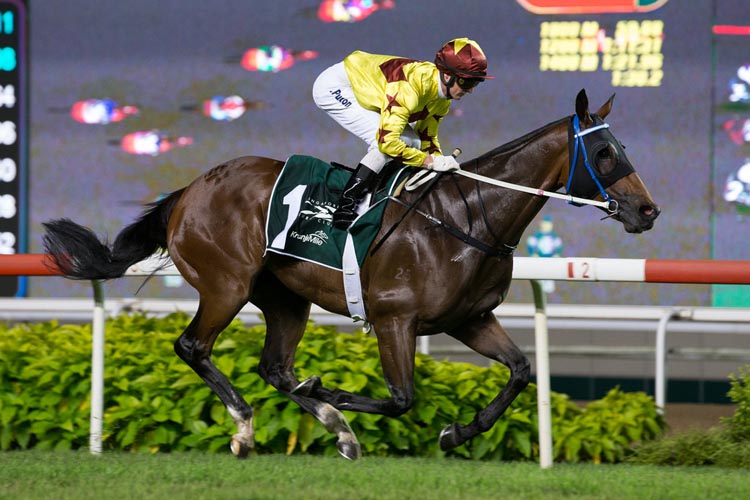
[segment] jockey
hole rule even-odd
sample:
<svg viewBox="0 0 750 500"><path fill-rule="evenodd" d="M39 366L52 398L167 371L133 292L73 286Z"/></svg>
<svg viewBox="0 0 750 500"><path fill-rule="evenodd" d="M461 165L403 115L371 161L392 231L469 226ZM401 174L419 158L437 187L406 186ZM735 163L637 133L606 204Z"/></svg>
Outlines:
<svg viewBox="0 0 750 500"><path fill-rule="evenodd" d="M70 112L72 118L79 122L89 124L105 124L122 121L128 116L137 114L139 111L137 107L127 105L119 107L118 103L110 99L87 99L73 104Z"/></svg>
<svg viewBox="0 0 750 500"><path fill-rule="evenodd" d="M333 219L333 226L346 230L356 217L356 207L374 185L377 176L389 159L394 158L406 165L426 168L437 171L447 171L461 169L453 156L443 156L437 136L441 119L449 113L451 99L459 100L481 82L492 77L487 75L487 62L484 53L476 42L467 38L458 38L447 43L437 52L434 63L393 56L372 54L356 51L320 74L313 85L313 97L317 106L326 112L343 127L366 142L368 150L345 187Z"/></svg>

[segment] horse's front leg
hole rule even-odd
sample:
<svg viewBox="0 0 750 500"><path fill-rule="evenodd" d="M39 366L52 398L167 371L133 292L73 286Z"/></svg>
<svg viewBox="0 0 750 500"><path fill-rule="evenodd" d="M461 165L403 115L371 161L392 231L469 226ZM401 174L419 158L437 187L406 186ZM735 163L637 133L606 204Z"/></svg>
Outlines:
<svg viewBox="0 0 750 500"><path fill-rule="evenodd" d="M318 377L312 377L304 381L293 390L294 394L312 397L328 403L340 410L346 410L377 414L393 417L401 416L412 407L414 399L414 387L413 383L416 343L413 327L409 327L407 322L395 319L389 324L378 323L375 330L377 338L382 368L387 386L391 394L391 398L381 400L354 394L340 389L328 389L323 387Z"/></svg>
<svg viewBox="0 0 750 500"><path fill-rule="evenodd" d="M506 385L488 406L478 412L470 423L466 425L455 423L444 429L440 436L440 448L447 451L458 446L477 435L490 429L529 382L530 366L528 359L512 341L505 330L498 322L494 314L488 312L477 317L467 324L463 325L461 330L446 332L451 336L460 341L478 353L501 363L510 369L510 377Z"/></svg>

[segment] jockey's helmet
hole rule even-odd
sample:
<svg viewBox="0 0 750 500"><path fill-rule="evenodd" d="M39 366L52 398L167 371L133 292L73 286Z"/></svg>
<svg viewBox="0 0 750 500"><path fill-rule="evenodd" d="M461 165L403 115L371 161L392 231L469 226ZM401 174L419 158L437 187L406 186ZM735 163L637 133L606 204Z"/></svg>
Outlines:
<svg viewBox="0 0 750 500"><path fill-rule="evenodd" d="M436 54L434 63L440 71L447 74L462 78L475 79L481 80L495 78L492 76L487 75L487 61L484 53L478 43L467 38L458 38L447 42Z"/></svg>

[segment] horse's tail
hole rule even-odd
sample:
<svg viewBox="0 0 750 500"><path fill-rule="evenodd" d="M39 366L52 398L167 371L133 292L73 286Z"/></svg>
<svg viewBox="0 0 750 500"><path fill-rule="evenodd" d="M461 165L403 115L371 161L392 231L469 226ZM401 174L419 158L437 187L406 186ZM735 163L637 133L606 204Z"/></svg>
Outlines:
<svg viewBox="0 0 750 500"><path fill-rule="evenodd" d="M66 218L49 221L43 224L46 232L43 238L44 249L61 273L68 278L86 280L118 278L124 274L129 266L167 248L166 233L167 223L177 201L183 193L184 188L170 194L158 201L149 204L138 220L123 229L117 236L112 245L100 239L93 231Z"/></svg>

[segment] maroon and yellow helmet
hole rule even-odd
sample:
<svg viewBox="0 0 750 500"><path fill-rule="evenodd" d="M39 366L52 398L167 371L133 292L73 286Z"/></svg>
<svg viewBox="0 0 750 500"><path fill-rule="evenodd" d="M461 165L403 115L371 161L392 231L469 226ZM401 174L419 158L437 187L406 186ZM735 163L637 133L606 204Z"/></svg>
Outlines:
<svg viewBox="0 0 750 500"><path fill-rule="evenodd" d="M480 46L474 41L467 38L458 38L448 42L436 53L435 64L440 71L457 77L473 79L491 79L495 77L487 75L487 60Z"/></svg>

